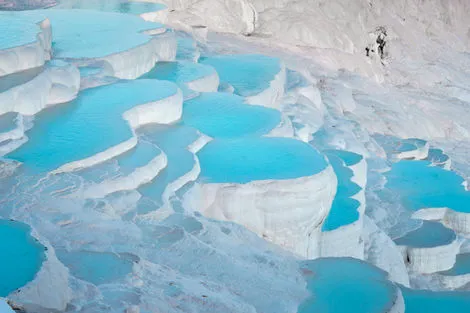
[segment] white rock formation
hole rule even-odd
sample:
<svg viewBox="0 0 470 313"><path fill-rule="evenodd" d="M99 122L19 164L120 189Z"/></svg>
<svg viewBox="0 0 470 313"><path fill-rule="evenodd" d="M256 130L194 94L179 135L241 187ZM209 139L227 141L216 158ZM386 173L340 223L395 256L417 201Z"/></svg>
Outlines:
<svg viewBox="0 0 470 313"><path fill-rule="evenodd" d="M0 50L0 77L10 74L44 65L45 62L51 58L52 31L50 23L48 19L41 20L35 25L30 21L24 21L24 28L33 27L37 27L38 29L37 39L33 42L3 50ZM8 33L7 36L14 36L14 34ZM6 18L4 15L2 18Z"/></svg>
<svg viewBox="0 0 470 313"><path fill-rule="evenodd" d="M33 280L18 290L11 293L8 297L14 303L18 303L28 310L35 311L38 307L51 310L63 311L73 296L72 291L69 285L69 270L57 259L53 247L37 235L37 233L33 228L32 233L34 237L39 238L40 242L47 248L45 261Z"/></svg>
<svg viewBox="0 0 470 313"><path fill-rule="evenodd" d="M195 211L199 211L206 216L214 219L237 222L267 240L277 244L303 258L311 259L319 256L320 249L318 245L321 231L321 225L329 211L336 192L336 177L332 168L329 166L321 172L312 176L286 180L274 180L254 181L244 184L215 183L207 184L200 184L191 191L186 200Z"/></svg>
<svg viewBox="0 0 470 313"><path fill-rule="evenodd" d="M425 208L417 211L413 213L412 217L418 219L434 221L438 221L442 222L445 226L453 230L458 233L469 234L470 232L470 213L463 212L459 212L446 207L440 208Z"/></svg>
<svg viewBox="0 0 470 313"><path fill-rule="evenodd" d="M426 274L428 274L447 270L453 267L455 263L457 254L459 253L460 243L456 238L455 240L448 244L434 247L424 248L404 246L399 246L406 264L411 271Z"/></svg>
<svg viewBox="0 0 470 313"><path fill-rule="evenodd" d="M324 231L321 233L320 252L320 256L325 257L351 257L359 259L364 259L364 240L363 236L365 204L365 188L367 181L367 163L363 157L359 162L348 167L353 171L353 176L351 180L362 188L359 192L350 197L360 202L360 205L357 209L360 217L354 222L329 231Z"/></svg>
<svg viewBox="0 0 470 313"><path fill-rule="evenodd" d="M389 236L382 231L369 217L365 216L363 224L364 226L363 232L364 246L364 260L385 271L388 272L390 280L408 287L410 285L408 273L401 251Z"/></svg>
<svg viewBox="0 0 470 313"><path fill-rule="evenodd" d="M162 152L147 164L141 167L137 168L127 176L119 177L115 179L109 179L97 184L94 184L86 188L83 192L83 198L102 198L112 193L120 191L128 191L137 189L141 185L151 182L167 165L167 156Z"/></svg>
<svg viewBox="0 0 470 313"><path fill-rule="evenodd" d="M280 109L281 101L284 95L284 87L286 80L286 72L285 65L281 63L281 70L270 83L268 88L264 90L258 94L252 96L246 97L246 103L250 104L261 105L277 109Z"/></svg>
<svg viewBox="0 0 470 313"><path fill-rule="evenodd" d="M107 75L123 79L134 79L144 74L153 68L156 62L161 61L173 61L176 56L176 50L177 46L174 32L167 30L162 33L157 35L144 44L123 52L116 53L100 58L94 59L91 61L102 61L107 64L106 68L112 70ZM87 64L92 60L76 60L75 63L82 66Z"/></svg>
<svg viewBox="0 0 470 313"><path fill-rule="evenodd" d="M325 231L321 232L320 249L320 257L351 257L359 259L364 259L364 242L362 237L363 235L363 219L361 216L358 220L352 223L330 231Z"/></svg>
<svg viewBox="0 0 470 313"><path fill-rule="evenodd" d="M80 73L76 67L67 63L59 61L56 61L46 67L44 71L29 81L21 85L16 86L7 90L0 94L0 114L11 112L16 112L25 115L33 115L50 106L60 103L68 102L75 98L80 87Z"/></svg>
<svg viewBox="0 0 470 313"><path fill-rule="evenodd" d="M181 90L178 88L175 94L166 98L134 107L123 114L123 118L129 123L130 127L134 130L142 126L153 123L166 124L172 123L180 119L182 112L182 107L183 99ZM54 174L65 172L69 172L88 167L90 167L111 159L133 148L137 143L137 137L134 137L106 150L84 159L65 164L52 172Z"/></svg>
<svg viewBox="0 0 470 313"><path fill-rule="evenodd" d="M216 71L210 75L206 76L202 78L191 81L186 84L188 88L194 91L199 92L215 92L218 90L219 84L219 77Z"/></svg>

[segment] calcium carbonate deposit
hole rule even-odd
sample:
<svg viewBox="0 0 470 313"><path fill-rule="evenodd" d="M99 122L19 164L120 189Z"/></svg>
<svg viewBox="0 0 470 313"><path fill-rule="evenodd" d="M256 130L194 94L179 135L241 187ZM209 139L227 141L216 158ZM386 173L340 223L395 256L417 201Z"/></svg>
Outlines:
<svg viewBox="0 0 470 313"><path fill-rule="evenodd" d="M0 313L24 312L115 313L465 313L470 311L470 123L470 4L469 0L435 1L401 0L387 1L329 0L0 0Z"/></svg>

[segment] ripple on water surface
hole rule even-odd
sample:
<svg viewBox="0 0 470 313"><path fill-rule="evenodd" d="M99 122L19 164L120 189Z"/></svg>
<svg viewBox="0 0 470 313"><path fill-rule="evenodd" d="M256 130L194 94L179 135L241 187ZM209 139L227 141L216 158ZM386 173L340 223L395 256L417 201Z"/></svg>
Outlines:
<svg viewBox="0 0 470 313"><path fill-rule="evenodd" d="M0 220L0 251L0 297L5 297L13 291L23 286L35 278L34 277L39 270L45 258L44 247L30 235L30 228L26 225L18 222L7 220Z"/></svg>
<svg viewBox="0 0 470 313"><path fill-rule="evenodd" d="M241 139L214 140L207 144L198 154L201 166L201 177L204 182L213 183L245 183L258 180L275 180L292 179L317 174L327 167L327 163L322 155L308 144L297 140L286 138L262 137L248 137Z"/></svg>
<svg viewBox="0 0 470 313"><path fill-rule="evenodd" d="M245 104L243 98L232 94L222 93L202 93L198 97L185 101L183 111L183 122L187 125L194 127L198 129L205 134L214 138L230 138L239 137L247 135L265 135L275 128L281 121L281 115L279 111L265 107Z"/></svg>

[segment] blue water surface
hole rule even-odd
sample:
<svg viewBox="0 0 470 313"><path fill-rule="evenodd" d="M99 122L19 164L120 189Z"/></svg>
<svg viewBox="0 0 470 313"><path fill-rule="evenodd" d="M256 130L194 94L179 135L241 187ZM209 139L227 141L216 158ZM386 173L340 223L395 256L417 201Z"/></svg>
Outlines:
<svg viewBox="0 0 470 313"><path fill-rule="evenodd" d="M140 187L139 192L144 196L152 199L157 206L163 203L162 195L167 185L190 171L195 165L194 154L186 148L200 136L196 129L183 125L174 125L170 126L152 125L139 130L144 138L158 146L167 156L168 162L166 168L162 170L156 178L150 183ZM147 209L141 211L138 213L148 213Z"/></svg>
<svg viewBox="0 0 470 313"><path fill-rule="evenodd" d="M105 12L110 12L130 14L137 14L137 15L149 12L154 12L162 10L166 8L165 4L146 2L122 0L59 0L60 3L53 8L58 9L83 9L100 11Z"/></svg>
<svg viewBox="0 0 470 313"><path fill-rule="evenodd" d="M212 67L201 64L191 62L187 61L177 61L175 62L157 62L152 70L142 76L141 78L153 79L168 80L173 82L182 83L186 83L206 77L214 74L217 72Z"/></svg>
<svg viewBox="0 0 470 313"><path fill-rule="evenodd" d="M456 262L452 268L446 271L440 272L440 274L450 276L456 276L470 274L470 253L467 253L463 254L458 254L456 258Z"/></svg>
<svg viewBox="0 0 470 313"><path fill-rule="evenodd" d="M0 297L5 297L13 291L23 286L32 280L41 267L45 258L44 247L30 235L31 229L25 224L14 221L0 219L0 281Z"/></svg>
<svg viewBox="0 0 470 313"><path fill-rule="evenodd" d="M408 233L402 237L394 240L397 245L401 245L413 247L418 248L429 248L438 246L447 245L453 242L456 238L456 234L452 230L447 228L438 222L424 221L421 227L415 230Z"/></svg>
<svg viewBox="0 0 470 313"><path fill-rule="evenodd" d="M11 153L8 157L25 163L27 167L35 171L50 171L70 162L80 160L92 156L127 140L133 136L133 132L128 124L122 117L123 113L136 106L168 97L174 95L177 91L177 86L170 82L153 80L137 80L135 81L124 81L110 85L85 90L80 93L77 99L69 103L41 112L37 117L33 129L28 132L29 141L17 150Z"/></svg>
<svg viewBox="0 0 470 313"><path fill-rule="evenodd" d="M397 288L390 282L386 278L386 273L379 269L363 261L350 258L322 258L314 260L302 262L303 271L307 279L307 287L312 295L299 306L298 313L356 313L360 312L375 313L379 313L388 312L393 305L397 294Z"/></svg>
<svg viewBox="0 0 470 313"><path fill-rule="evenodd" d="M67 10L51 9L49 10L23 11L12 13L17 15L19 19L24 19L30 21L35 21L47 18L50 20L53 31L53 43L54 57L59 58L96 58L108 56L112 54L128 50L146 43L152 38L143 32L147 30L162 29L163 25L156 23L145 21L138 16L125 14L73 9ZM21 38L21 42L28 41L24 38ZM28 39L32 34L26 33L23 37L28 34ZM0 15L0 20L4 18Z"/></svg>
<svg viewBox="0 0 470 313"><path fill-rule="evenodd" d="M405 302L406 313L464 313L469 312L470 304L470 292L466 291L435 292L427 290L415 290L402 287L402 291Z"/></svg>
<svg viewBox="0 0 470 313"><path fill-rule="evenodd" d="M217 56L206 57L200 58L199 62L214 67L219 75L221 83L227 83L234 87L235 93L243 97L252 96L260 93L269 87L270 83L281 70L281 64L279 59L261 55L219 55Z"/></svg>
<svg viewBox="0 0 470 313"><path fill-rule="evenodd" d="M16 12L12 12L0 11L0 50L10 49L39 41L37 35L41 32L41 28L36 24L44 20L44 16L32 16L26 15Z"/></svg>
<svg viewBox="0 0 470 313"><path fill-rule="evenodd" d="M360 207L360 201L350 198L363 189L351 180L354 174L352 170L347 167L343 160L337 156L338 154L344 157L349 163L357 161L357 155L355 154L343 153L339 153L336 151L326 153L326 154L336 174L338 183L336 194L329 213L322 227L322 231L331 231L345 225L348 225L358 220L359 216L358 208Z"/></svg>
<svg viewBox="0 0 470 313"><path fill-rule="evenodd" d="M204 182L213 183L246 183L252 181L274 179L282 180L314 175L325 169L327 164L323 156L311 146L303 142L294 139L269 137L247 137L240 139L218 139L212 141L197 153L201 166L201 177Z"/></svg>
<svg viewBox="0 0 470 313"><path fill-rule="evenodd" d="M279 111L265 107L245 104L243 98L232 94L222 93L202 93L197 97L184 102L182 121L187 125L198 129L203 133L214 138L233 138L248 135L265 135L275 128L281 121L281 115Z"/></svg>
<svg viewBox="0 0 470 313"><path fill-rule="evenodd" d="M470 198L470 193L466 191L463 184L464 179L454 172L433 165L428 161L416 161L406 160L393 164L391 170L385 174L387 181L385 187L390 189L400 194L406 207L411 210L417 210L427 208L441 208L446 207L459 212L470 213L470 208L468 205Z"/></svg>
<svg viewBox="0 0 470 313"><path fill-rule="evenodd" d="M123 278L132 271L133 265L138 259L134 256L127 254L118 254L102 252L82 251L78 251L68 252L64 250L58 250L57 255L60 261L69 268L72 275L78 278L92 283L98 285L113 282Z"/></svg>

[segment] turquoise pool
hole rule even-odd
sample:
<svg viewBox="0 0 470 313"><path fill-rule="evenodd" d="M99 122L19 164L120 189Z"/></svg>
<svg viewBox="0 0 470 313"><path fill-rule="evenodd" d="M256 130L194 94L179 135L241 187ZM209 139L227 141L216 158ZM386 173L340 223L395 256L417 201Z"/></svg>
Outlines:
<svg viewBox="0 0 470 313"><path fill-rule="evenodd" d="M198 129L203 133L214 138L232 138L250 135L265 135L278 126L281 121L281 115L279 111L265 107L245 104L243 98L232 94L222 93L202 93L197 97L184 102L182 121L187 125Z"/></svg>
<svg viewBox="0 0 470 313"><path fill-rule="evenodd" d="M311 296L300 305L297 312L300 313L357 313L361 312L374 313L381 313L388 312L393 305L397 294L397 287L387 280L387 274L379 269L363 261L350 258L322 258L311 261L306 261L301 263L302 270L307 281L307 288L311 292Z"/></svg>
<svg viewBox="0 0 470 313"><path fill-rule="evenodd" d="M270 85L270 83L281 70L281 64L279 59L261 55L220 55L200 58L200 63L209 65L215 68L220 78L221 83L227 83L234 87L235 93L244 97L256 95L267 89Z"/></svg>
<svg viewBox="0 0 470 313"><path fill-rule="evenodd" d="M33 129L28 132L29 141L17 150L8 155L9 158L23 162L27 168L35 171L46 172L57 168L67 163L87 158L123 142L133 137L133 132L127 122L123 119L122 114L133 107L150 102L159 100L174 95L177 91L177 86L167 81L147 80L137 80L135 81L124 81L110 85L85 90L80 93L77 99L67 104L62 105L43 111L37 116Z"/></svg>
<svg viewBox="0 0 470 313"><path fill-rule="evenodd" d="M251 181L276 179L280 180L297 178L316 174L325 169L328 165L323 156L308 144L294 139L269 137L248 137L239 139L214 140L207 144L198 154L201 166L201 180L208 183L247 183Z"/></svg>
<svg viewBox="0 0 470 313"><path fill-rule="evenodd" d="M351 224L359 219L359 215L358 208L361 206L359 201L350 197L353 196L363 189L352 181L353 171L347 167L345 161L337 155L339 155L346 159L350 163L354 164L362 160L355 155L357 154L347 153L347 151L340 152L335 150L333 151L326 152L330 163L334 169L338 182L336 194L329 213L322 227L322 231L331 231L341 227L342 226Z"/></svg>
<svg viewBox="0 0 470 313"><path fill-rule="evenodd" d="M137 257L127 254L117 254L104 252L78 251L68 252L64 250L58 250L57 255L60 261L70 269L72 275L82 280L98 285L114 282L123 278L132 271L134 262L138 261Z"/></svg>
<svg viewBox="0 0 470 313"><path fill-rule="evenodd" d="M408 233L404 236L395 240L395 244L419 248L428 248L445 245L451 244L456 238L455 234L452 230L447 228L438 222L424 221L421 227L415 230Z"/></svg>
<svg viewBox="0 0 470 313"><path fill-rule="evenodd" d="M45 259L44 247L34 238L30 234L31 229L26 225L22 223L14 221L0 219L0 238L3 238L0 242L0 278L0 297L5 297L15 290L23 286L32 280L41 267Z"/></svg>

